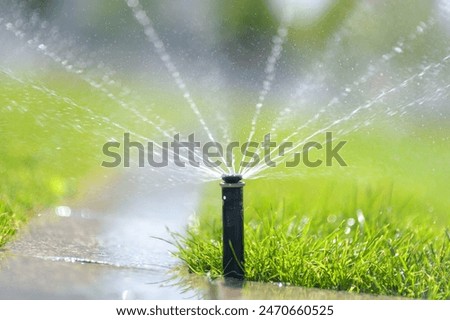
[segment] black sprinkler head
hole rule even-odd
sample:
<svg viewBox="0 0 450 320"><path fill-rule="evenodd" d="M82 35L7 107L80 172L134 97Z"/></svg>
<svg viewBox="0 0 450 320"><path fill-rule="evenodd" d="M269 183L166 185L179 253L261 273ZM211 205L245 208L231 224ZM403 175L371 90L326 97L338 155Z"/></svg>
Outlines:
<svg viewBox="0 0 450 320"><path fill-rule="evenodd" d="M244 235L243 220L244 216L243 205L243 188L245 184L239 180L241 180L243 175L238 174L222 174L223 183L221 183L222 193L222 210L223 232L223 273L226 278L244 279L245 272L244 263Z"/></svg>
<svg viewBox="0 0 450 320"><path fill-rule="evenodd" d="M222 176L222 180L226 183L232 184L234 183L238 183L243 178L241 174L223 174Z"/></svg>

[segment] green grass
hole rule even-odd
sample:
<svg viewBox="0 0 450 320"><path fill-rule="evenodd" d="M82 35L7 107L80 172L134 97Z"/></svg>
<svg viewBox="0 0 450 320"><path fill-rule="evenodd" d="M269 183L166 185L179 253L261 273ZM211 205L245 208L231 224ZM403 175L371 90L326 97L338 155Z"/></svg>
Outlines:
<svg viewBox="0 0 450 320"><path fill-rule="evenodd" d="M86 112L71 107L63 98L71 97L77 101L83 101L94 108L98 108L99 103L96 97L80 90L72 84L72 89L67 91L69 79L49 80L50 87L59 91L61 95L58 99L32 86L41 86L38 79L25 83L20 83L0 73L1 88L0 101L0 134L1 138L0 171L1 180L0 187L0 247L10 240L22 225L37 212L58 204L63 199L75 196L86 176L96 177L100 162L96 158L100 153L99 145L101 141L92 123L87 117ZM84 127L76 127L81 123Z"/></svg>
<svg viewBox="0 0 450 320"><path fill-rule="evenodd" d="M299 286L425 299L450 299L450 231L448 189L447 183L449 174L445 166L450 161L450 151L448 139L435 139L443 133L434 134L430 127L412 134L395 136L385 130L349 135L345 157L349 164L348 168L323 168L315 173L313 169L291 169L291 173L304 170L305 176L279 179L247 180L245 188L245 256L246 278L253 281L278 282ZM199 213L197 221L188 228L186 235L175 237L178 244L178 255L193 273L206 274L214 278L222 275L221 254L220 187L211 184L204 192L206 201Z"/></svg>

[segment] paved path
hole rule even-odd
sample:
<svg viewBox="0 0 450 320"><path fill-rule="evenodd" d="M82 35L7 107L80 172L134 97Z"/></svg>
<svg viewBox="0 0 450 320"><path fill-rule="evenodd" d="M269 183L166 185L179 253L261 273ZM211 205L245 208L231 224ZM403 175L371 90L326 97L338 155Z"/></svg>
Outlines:
<svg viewBox="0 0 450 320"><path fill-rule="evenodd" d="M128 178L117 182L114 187L91 190L85 203L68 206L60 206L41 214L32 220L29 226L21 231L16 241L9 245L0 262L0 298L7 299L163 299L196 297L195 292L175 285L169 279L173 276L170 272L171 267L177 262L168 252L174 248L165 242L151 237L171 238L166 228L173 231L182 230L197 204L197 189L190 186L167 188L163 190L152 186L152 180L148 179L147 186L139 179Z"/></svg>

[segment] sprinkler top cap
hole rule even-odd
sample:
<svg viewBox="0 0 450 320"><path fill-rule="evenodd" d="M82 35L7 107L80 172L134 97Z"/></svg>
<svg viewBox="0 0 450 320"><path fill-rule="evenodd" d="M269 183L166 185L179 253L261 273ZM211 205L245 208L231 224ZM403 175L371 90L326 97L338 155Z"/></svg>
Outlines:
<svg viewBox="0 0 450 320"><path fill-rule="evenodd" d="M238 174L225 174L223 175L222 176L222 180L226 183L230 183L230 184L234 183L238 183L241 179L242 181L242 175Z"/></svg>

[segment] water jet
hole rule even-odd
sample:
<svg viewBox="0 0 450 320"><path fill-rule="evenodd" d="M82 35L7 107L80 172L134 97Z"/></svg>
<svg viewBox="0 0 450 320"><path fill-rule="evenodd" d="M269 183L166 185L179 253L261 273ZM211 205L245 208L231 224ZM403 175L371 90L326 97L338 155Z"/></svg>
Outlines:
<svg viewBox="0 0 450 320"><path fill-rule="evenodd" d="M243 188L245 184L242 180L242 175L238 174L227 174L222 176L223 183L221 183L222 191L222 212L223 234L223 268L224 276L229 278L244 279L245 272L244 263L244 245L243 222Z"/></svg>

